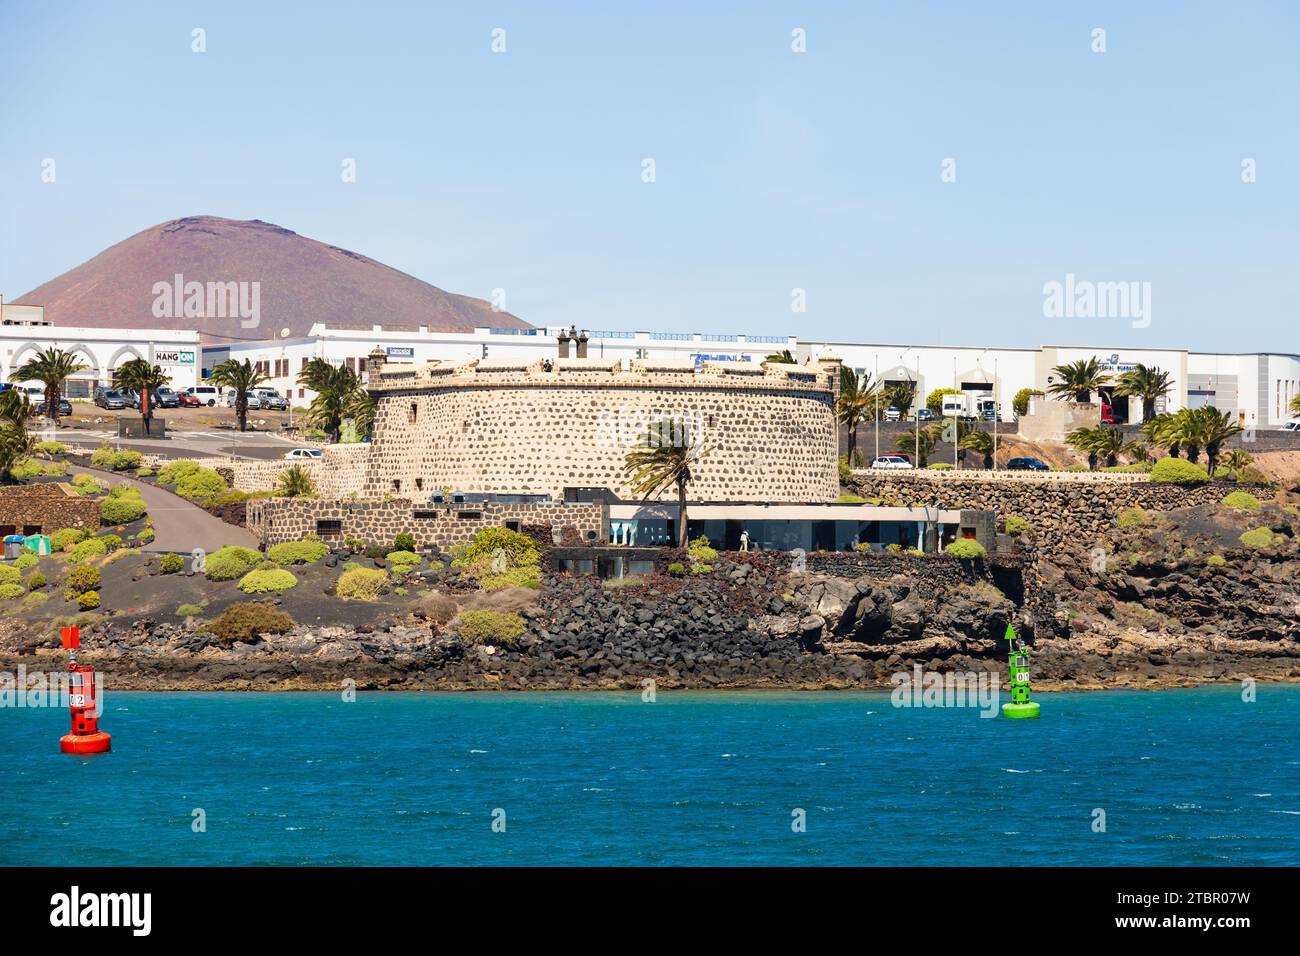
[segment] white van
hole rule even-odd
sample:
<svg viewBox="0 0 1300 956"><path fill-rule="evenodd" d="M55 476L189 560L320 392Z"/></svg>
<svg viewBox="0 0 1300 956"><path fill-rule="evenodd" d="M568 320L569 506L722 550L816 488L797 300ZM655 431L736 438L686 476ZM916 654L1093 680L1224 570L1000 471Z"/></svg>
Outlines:
<svg viewBox="0 0 1300 956"><path fill-rule="evenodd" d="M1291 420L1284 424L1282 430L1292 432L1300 432L1300 420Z"/></svg>
<svg viewBox="0 0 1300 956"><path fill-rule="evenodd" d="M219 390L213 386L199 385L184 389L183 392L196 398L203 404L207 406L215 406L220 398Z"/></svg>

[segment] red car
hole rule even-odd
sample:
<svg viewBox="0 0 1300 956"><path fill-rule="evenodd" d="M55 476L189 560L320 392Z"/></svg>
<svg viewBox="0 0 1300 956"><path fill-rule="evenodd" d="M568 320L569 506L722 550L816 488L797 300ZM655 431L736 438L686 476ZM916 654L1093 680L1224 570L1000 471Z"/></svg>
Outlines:
<svg viewBox="0 0 1300 956"><path fill-rule="evenodd" d="M186 392L179 392L178 396L180 407L202 407L203 403L200 399L193 395Z"/></svg>

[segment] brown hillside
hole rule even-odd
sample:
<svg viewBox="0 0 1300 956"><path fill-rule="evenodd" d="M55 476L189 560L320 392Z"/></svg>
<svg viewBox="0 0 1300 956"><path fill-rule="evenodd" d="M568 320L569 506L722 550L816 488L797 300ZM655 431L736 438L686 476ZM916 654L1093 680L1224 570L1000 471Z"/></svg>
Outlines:
<svg viewBox="0 0 1300 956"><path fill-rule="evenodd" d="M55 325L124 328L197 328L207 340L218 342L235 338L274 338L286 327L292 335L304 335L316 321L338 328L419 328L466 331L476 326L527 328L529 324L506 312L493 312L487 301L447 292L362 255L298 235L291 230L258 220L242 221L198 215L153 226L114 245L85 262L15 300L16 304L44 305L46 318ZM245 328L238 317L203 316L190 318L155 315L155 282L172 283L179 272L186 282L259 282L259 325Z"/></svg>

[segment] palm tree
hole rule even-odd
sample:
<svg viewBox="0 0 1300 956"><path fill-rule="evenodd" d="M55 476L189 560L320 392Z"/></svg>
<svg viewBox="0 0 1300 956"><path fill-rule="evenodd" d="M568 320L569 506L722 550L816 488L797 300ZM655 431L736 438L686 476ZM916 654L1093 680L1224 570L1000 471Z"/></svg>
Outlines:
<svg viewBox="0 0 1300 956"><path fill-rule="evenodd" d="M1181 443L1181 433L1176 416L1171 413L1163 413L1147 421L1142 426L1142 432L1152 444L1168 448L1169 457L1179 458Z"/></svg>
<svg viewBox="0 0 1300 956"><path fill-rule="evenodd" d="M1119 429L1111 427L1077 428L1066 436L1066 442L1081 451L1088 454L1089 470L1096 471L1100 460L1104 456L1108 468L1117 465L1118 457L1125 447L1123 434Z"/></svg>
<svg viewBox="0 0 1300 956"><path fill-rule="evenodd" d="M13 467L31 454L36 442L27 432L26 423L32 411L26 394L13 388L0 393L0 484L13 484L15 480L12 474Z"/></svg>
<svg viewBox="0 0 1300 956"><path fill-rule="evenodd" d="M1196 410L1193 414L1197 417L1199 424L1199 431L1207 456L1208 472L1211 477L1215 475L1223 443L1244 430L1242 426L1232 421L1230 412L1220 412L1213 406L1206 405Z"/></svg>
<svg viewBox="0 0 1300 956"><path fill-rule="evenodd" d="M994 442L992 437L988 432L976 429L970 432L960 440L961 447L982 454L984 459L983 465L984 469L992 469L994 461Z"/></svg>
<svg viewBox="0 0 1300 956"><path fill-rule="evenodd" d="M918 424L913 426L910 431L898 436L895 443L898 450L907 453L913 453L917 454L916 468L925 468L928 463L928 456L933 450L937 440L937 435L933 428L923 427Z"/></svg>
<svg viewBox="0 0 1300 956"><path fill-rule="evenodd" d="M1133 463L1141 463L1151 461L1151 451L1149 445L1145 442L1139 439L1134 439L1127 442L1121 450L1126 455L1130 458Z"/></svg>
<svg viewBox="0 0 1300 956"><path fill-rule="evenodd" d="M157 389L166 385L172 380L159 365L150 365L145 359L133 359L118 367L113 376L114 388L135 390L140 396L140 409L144 433L149 434L152 415L151 397Z"/></svg>
<svg viewBox="0 0 1300 956"><path fill-rule="evenodd" d="M838 423L848 427L847 459L853 462L857 444L857 433L859 424L873 414L873 404L876 400L877 386L866 372L860 374L850 367L840 366L840 393L837 399L835 412Z"/></svg>
<svg viewBox="0 0 1300 956"><path fill-rule="evenodd" d="M62 386L68 377L88 367L79 361L76 355L56 348L49 348L29 359L10 375L10 382L39 381L45 385L45 401L46 417L52 420L57 429Z"/></svg>
<svg viewBox="0 0 1300 956"><path fill-rule="evenodd" d="M312 401L307 414L308 421L324 431L332 443L340 442L342 421L357 408L358 392L363 390L357 374L341 365L336 366L323 359L318 358L310 361L299 373L298 383L316 392L316 396Z"/></svg>
<svg viewBox="0 0 1300 956"><path fill-rule="evenodd" d="M269 376L248 359L241 361L231 358L220 363L212 369L209 379L210 383L220 388L230 388L234 390L236 402L235 407L239 431L243 433L247 429L248 395L254 388L269 380Z"/></svg>
<svg viewBox="0 0 1300 956"><path fill-rule="evenodd" d="M685 422L668 419L650 422L648 433L641 436L638 446L627 453L623 472L629 477L633 493L641 495L643 502L659 495L669 487L675 486L678 500L678 528L679 548L688 547L686 487L692 479L692 466L703 460L712 450L693 440Z"/></svg>
<svg viewBox="0 0 1300 956"><path fill-rule="evenodd" d="M1289 412L1300 414L1300 392L1297 395L1293 397L1289 404Z"/></svg>
<svg viewBox="0 0 1300 956"><path fill-rule="evenodd" d="M789 349L785 349L780 352L767 355L764 360L764 362L782 364L797 364L796 360Z"/></svg>
<svg viewBox="0 0 1300 956"><path fill-rule="evenodd" d="M1066 442L1077 450L1087 454L1089 470L1096 471L1098 464L1098 453L1095 446L1096 440L1093 428L1077 428L1066 435Z"/></svg>
<svg viewBox="0 0 1300 956"><path fill-rule="evenodd" d="M1046 390L1059 400L1066 400L1072 396L1077 403L1086 404L1091 402L1092 392L1101 388L1110 382L1110 376L1103 372L1103 366L1095 356L1088 359L1081 359L1074 362L1054 367L1053 371L1058 379Z"/></svg>
<svg viewBox="0 0 1300 956"><path fill-rule="evenodd" d="M1193 463L1198 462L1201 449L1205 443L1204 421L1193 410L1184 408L1179 410L1174 417L1174 424L1176 431L1186 452L1186 459Z"/></svg>
<svg viewBox="0 0 1300 956"><path fill-rule="evenodd" d="M1122 374L1113 393L1116 396L1140 397L1143 404L1143 423L1154 418L1156 401L1169 393L1172 388L1170 374L1155 366L1146 366L1142 364L1135 364L1132 368Z"/></svg>
<svg viewBox="0 0 1300 956"><path fill-rule="evenodd" d="M350 420L357 440L361 440L368 436L372 433L375 419L375 402L369 393L359 385L349 400L345 409L345 420Z"/></svg>
<svg viewBox="0 0 1300 956"><path fill-rule="evenodd" d="M279 474L275 495L282 497L309 497L314 494L314 485L308 472L300 465L295 464Z"/></svg>
<svg viewBox="0 0 1300 956"><path fill-rule="evenodd" d="M1239 474L1253 462L1253 457L1242 449L1232 449L1225 454L1222 458L1222 462L1231 472Z"/></svg>

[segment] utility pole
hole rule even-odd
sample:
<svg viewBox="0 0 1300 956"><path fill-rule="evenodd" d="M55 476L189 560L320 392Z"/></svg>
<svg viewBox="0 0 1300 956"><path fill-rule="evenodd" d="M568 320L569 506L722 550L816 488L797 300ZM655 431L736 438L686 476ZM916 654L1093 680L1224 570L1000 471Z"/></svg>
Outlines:
<svg viewBox="0 0 1300 956"><path fill-rule="evenodd" d="M998 420L1000 416L1000 404L997 365L997 358L995 355L994 364L993 389L993 405L994 409L993 430L993 470L997 471L998 431Z"/></svg>
<svg viewBox="0 0 1300 956"><path fill-rule="evenodd" d="M875 458L880 458L879 430L880 418L880 384L878 376L878 353L875 358L874 386L876 393L875 426Z"/></svg>

